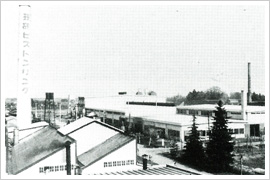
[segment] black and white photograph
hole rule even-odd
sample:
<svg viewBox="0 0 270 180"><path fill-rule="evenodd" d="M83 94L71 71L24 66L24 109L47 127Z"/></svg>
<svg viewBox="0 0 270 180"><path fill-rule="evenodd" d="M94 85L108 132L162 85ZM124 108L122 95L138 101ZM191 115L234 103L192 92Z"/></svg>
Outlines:
<svg viewBox="0 0 270 180"><path fill-rule="evenodd" d="M71 177L75 179L90 178L119 179L186 179L245 178L260 179L269 178L269 1L124 1L1 1L1 179L63 179Z"/></svg>

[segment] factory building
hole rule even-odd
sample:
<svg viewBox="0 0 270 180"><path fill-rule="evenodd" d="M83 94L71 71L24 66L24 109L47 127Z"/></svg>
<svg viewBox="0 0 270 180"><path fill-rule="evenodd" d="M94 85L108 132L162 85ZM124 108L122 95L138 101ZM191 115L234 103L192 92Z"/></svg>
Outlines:
<svg viewBox="0 0 270 180"><path fill-rule="evenodd" d="M193 116L195 113L196 121L202 139L208 139L208 132L212 125L214 113L216 105L212 104L208 104L184 106L177 106L177 107L168 105L164 102L152 101L152 104L146 101L138 102L142 97L138 96L138 101L135 95L132 100L138 103L131 103L127 101L130 97L123 98L123 95L121 96L110 97L106 103L106 98L102 98L102 102L97 98L86 98L85 102L86 104L85 108L86 115L93 112L98 116L106 123L107 123L118 128L122 125L121 119L126 119L129 125L129 128L136 132L140 132L145 134L149 133L149 129L155 129L158 133L160 138L175 139L184 143L192 124ZM242 92L242 98L241 105L226 105L224 106L227 112L227 116L230 117L228 121L228 126L234 138L242 138L254 136L257 137L264 135L265 107L259 106L247 106L247 100L246 93Z"/></svg>
<svg viewBox="0 0 270 180"><path fill-rule="evenodd" d="M12 148L11 169L11 174L16 175L24 175L29 176L50 174L57 175L66 175L68 170L70 174L74 174L74 167L76 167L76 149L75 141L71 138L66 136L62 136L57 130L49 126L47 126L20 140L21 141ZM69 165L69 167L66 166Z"/></svg>
<svg viewBox="0 0 270 180"><path fill-rule="evenodd" d="M35 131L28 135L20 138L19 142L12 147L11 152L11 159L8 163L9 168L9 173L15 175L52 175L56 176L61 175L73 175L80 174L85 175L97 173L102 173L134 169L139 168L136 166L137 158L137 145L135 137L124 134L124 132L114 127L94 119L84 117L59 129L58 130L50 126L45 126L37 128L34 128Z"/></svg>
<svg viewBox="0 0 270 180"><path fill-rule="evenodd" d="M123 170L134 169L136 165L136 152L137 146L135 137L124 134L124 132L114 127L107 124L94 119L84 117L68 125L63 127L58 130L61 134L68 136L76 140L77 146L77 151L78 163L82 170L82 174L84 175L102 172L110 172Z"/></svg>

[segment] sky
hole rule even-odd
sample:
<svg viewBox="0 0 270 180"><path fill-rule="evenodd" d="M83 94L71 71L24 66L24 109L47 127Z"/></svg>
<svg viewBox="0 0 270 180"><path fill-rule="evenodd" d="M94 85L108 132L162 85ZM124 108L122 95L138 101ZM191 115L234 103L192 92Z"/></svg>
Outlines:
<svg viewBox="0 0 270 180"><path fill-rule="evenodd" d="M218 86L227 93L247 90L247 64L251 62L251 80L252 92L265 94L266 73L268 69L265 59L265 21L265 6L259 4L225 5L221 3L214 5L193 4L187 5L180 2L162 5L151 3L146 4L140 3L119 5L115 3L111 5L95 4L90 2L86 4L58 2L30 2L32 15L30 41L31 45L30 78L31 97L36 98L45 97L45 92L54 92L56 98L70 95L87 97L116 95L121 91L125 91L129 94L135 94L138 90L155 91L158 96L167 97L179 94L184 96L194 89L204 91L213 86ZM19 11L18 2L1 2L1 85L6 97L17 97L18 43L18 21Z"/></svg>

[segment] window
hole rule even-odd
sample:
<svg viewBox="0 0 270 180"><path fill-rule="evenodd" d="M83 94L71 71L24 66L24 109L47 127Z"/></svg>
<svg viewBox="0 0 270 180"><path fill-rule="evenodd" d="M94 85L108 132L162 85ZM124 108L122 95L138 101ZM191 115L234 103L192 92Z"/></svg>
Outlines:
<svg viewBox="0 0 270 180"><path fill-rule="evenodd" d="M108 167L108 163L106 162L104 162L104 167Z"/></svg>
<svg viewBox="0 0 270 180"><path fill-rule="evenodd" d="M125 165L125 161L122 161L122 166L124 166Z"/></svg>
<svg viewBox="0 0 270 180"><path fill-rule="evenodd" d="M244 128L240 128L240 134L244 134Z"/></svg>
<svg viewBox="0 0 270 180"><path fill-rule="evenodd" d="M117 166L121 166L121 161L117 161Z"/></svg>
<svg viewBox="0 0 270 180"><path fill-rule="evenodd" d="M72 165L71 167L72 171L74 169L74 165Z"/></svg>
<svg viewBox="0 0 270 180"><path fill-rule="evenodd" d="M130 163L130 160L127 160L126 166L127 165L131 164Z"/></svg>
<svg viewBox="0 0 270 180"><path fill-rule="evenodd" d="M196 111L194 110L189 110L189 114L191 115L195 115Z"/></svg>
<svg viewBox="0 0 270 180"><path fill-rule="evenodd" d="M116 161L113 161L113 166L116 166Z"/></svg>
<svg viewBox="0 0 270 180"><path fill-rule="evenodd" d="M238 134L239 132L239 130L238 129L234 129L234 134Z"/></svg>
<svg viewBox="0 0 270 180"><path fill-rule="evenodd" d="M55 171L59 171L59 166L55 166Z"/></svg>
<svg viewBox="0 0 270 180"><path fill-rule="evenodd" d="M206 136L206 132L205 134L206 131L202 130L201 132L201 136Z"/></svg>
<svg viewBox="0 0 270 180"><path fill-rule="evenodd" d="M108 162L108 167L112 167L112 162Z"/></svg>
<svg viewBox="0 0 270 180"><path fill-rule="evenodd" d="M231 112L232 115L241 115L241 112Z"/></svg>
<svg viewBox="0 0 270 180"><path fill-rule="evenodd" d="M43 167L40 167L39 169L39 173L43 173L44 171Z"/></svg>
<svg viewBox="0 0 270 180"><path fill-rule="evenodd" d="M229 133L232 134L233 134L233 129L229 129Z"/></svg>
<svg viewBox="0 0 270 180"><path fill-rule="evenodd" d="M62 164L60 167L60 171L64 171L64 166Z"/></svg>
<svg viewBox="0 0 270 180"><path fill-rule="evenodd" d="M54 166L50 166L50 172L53 172L54 170Z"/></svg>
<svg viewBox="0 0 270 180"><path fill-rule="evenodd" d="M67 165L65 165L65 170L67 170Z"/></svg>
<svg viewBox="0 0 270 180"><path fill-rule="evenodd" d="M131 160L131 165L134 165L134 160Z"/></svg>

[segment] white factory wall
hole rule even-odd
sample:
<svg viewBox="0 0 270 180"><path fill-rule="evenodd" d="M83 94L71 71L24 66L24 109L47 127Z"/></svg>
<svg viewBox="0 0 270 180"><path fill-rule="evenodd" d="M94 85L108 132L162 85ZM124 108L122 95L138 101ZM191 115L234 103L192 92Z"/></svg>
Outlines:
<svg viewBox="0 0 270 180"><path fill-rule="evenodd" d="M256 124L265 123L265 114L254 114L248 113L247 118L248 123L251 124Z"/></svg>
<svg viewBox="0 0 270 180"><path fill-rule="evenodd" d="M111 172L122 171L136 168L136 140L134 140L130 142L117 150L106 156L93 164L82 170L82 174L84 175L97 173L106 172ZM104 162L111 162L113 166L113 161L121 161L121 166L104 167ZM128 160L133 160L134 164L132 165L126 165L122 166L122 161L125 161L125 165Z"/></svg>
<svg viewBox="0 0 270 180"><path fill-rule="evenodd" d="M103 142L109 138L120 132L118 132L114 130L96 123L92 123L92 124L86 126L68 135L77 141L77 154L78 156L94 147L99 144Z"/></svg>
<svg viewBox="0 0 270 180"><path fill-rule="evenodd" d="M45 172L40 173L40 168L47 166L54 166L54 169L56 165L57 166L59 166L59 170L61 165L65 166L66 164L66 148L63 148L63 149L59 151L45 159L32 166L18 174L19 175L26 176L30 176L30 175L34 177L36 175L40 176L41 175L45 175ZM71 164L73 165L76 165L76 149L75 143L74 143L70 145L71 160ZM67 171L65 169L62 171L60 171L55 172L55 170L53 172L49 172L47 175L59 176L63 175L67 175ZM75 173L75 169L71 170L71 174L74 175Z"/></svg>

